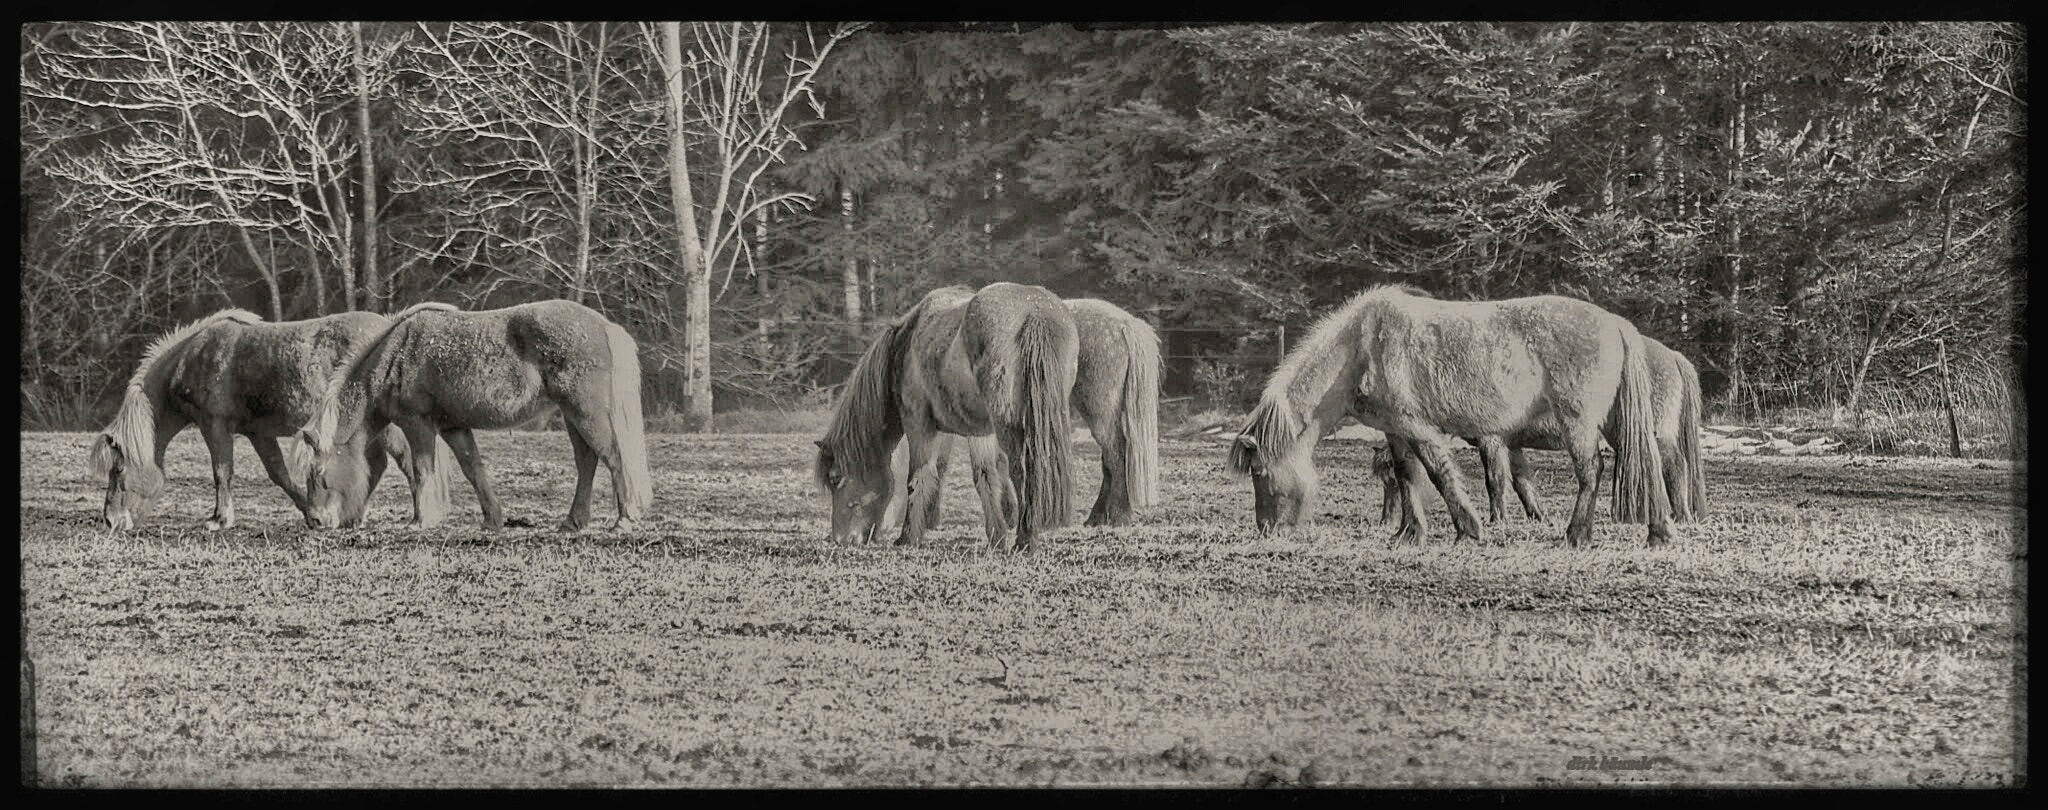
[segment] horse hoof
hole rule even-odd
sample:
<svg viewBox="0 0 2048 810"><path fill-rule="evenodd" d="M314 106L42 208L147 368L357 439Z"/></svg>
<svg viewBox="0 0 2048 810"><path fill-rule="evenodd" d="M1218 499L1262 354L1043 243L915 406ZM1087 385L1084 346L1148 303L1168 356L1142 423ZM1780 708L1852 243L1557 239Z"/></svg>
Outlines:
<svg viewBox="0 0 2048 810"><path fill-rule="evenodd" d="M581 532L587 524L567 519L565 519L557 524L554 529L558 532L569 533L574 533Z"/></svg>
<svg viewBox="0 0 2048 810"><path fill-rule="evenodd" d="M202 527L208 532L219 531L232 527L232 521L222 521L216 518L209 518L202 523Z"/></svg>
<svg viewBox="0 0 2048 810"><path fill-rule="evenodd" d="M609 529L616 532L631 532L635 531L639 528L639 524L637 520L632 518L620 517L608 526Z"/></svg>

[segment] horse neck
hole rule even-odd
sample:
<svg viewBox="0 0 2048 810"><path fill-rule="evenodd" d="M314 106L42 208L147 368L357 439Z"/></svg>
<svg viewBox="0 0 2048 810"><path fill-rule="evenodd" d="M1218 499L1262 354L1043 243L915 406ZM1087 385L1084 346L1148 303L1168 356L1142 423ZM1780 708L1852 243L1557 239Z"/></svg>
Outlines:
<svg viewBox="0 0 2048 810"><path fill-rule="evenodd" d="M1351 338L1351 330L1345 330L1327 345L1309 350L1284 387L1288 405L1303 423L1303 432L1294 446L1303 452L1312 447L1343 418L1360 374L1357 340Z"/></svg>
<svg viewBox="0 0 2048 810"><path fill-rule="evenodd" d="M174 374L179 370L178 359L193 341L190 337L162 349L151 361L150 367L143 372L139 384L132 385L124 391L122 403L110 430L120 444L127 460L146 474L161 472L160 461L157 456L160 435L165 429L165 417Z"/></svg>
<svg viewBox="0 0 2048 810"><path fill-rule="evenodd" d="M890 455L903 433L902 420L893 417L899 407L898 352L906 347L897 334L900 325L879 338L877 343L865 354L848 381L849 391L829 430L830 440L840 458L863 470L872 470L878 465L885 468L890 464Z"/></svg>

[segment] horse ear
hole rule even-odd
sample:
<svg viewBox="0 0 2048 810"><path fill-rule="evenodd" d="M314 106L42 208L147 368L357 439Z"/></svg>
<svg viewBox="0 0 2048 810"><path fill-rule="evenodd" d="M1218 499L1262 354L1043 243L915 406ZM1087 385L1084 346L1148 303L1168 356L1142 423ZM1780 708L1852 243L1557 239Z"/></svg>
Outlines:
<svg viewBox="0 0 2048 810"><path fill-rule="evenodd" d="M118 443L111 433L101 433L91 447L88 460L95 474L105 475L119 468L123 459L123 455Z"/></svg>
<svg viewBox="0 0 2048 810"><path fill-rule="evenodd" d="M1264 473L1264 465L1260 458L1258 441L1249 434L1239 434L1235 439L1233 445L1233 460L1241 471L1257 474Z"/></svg>

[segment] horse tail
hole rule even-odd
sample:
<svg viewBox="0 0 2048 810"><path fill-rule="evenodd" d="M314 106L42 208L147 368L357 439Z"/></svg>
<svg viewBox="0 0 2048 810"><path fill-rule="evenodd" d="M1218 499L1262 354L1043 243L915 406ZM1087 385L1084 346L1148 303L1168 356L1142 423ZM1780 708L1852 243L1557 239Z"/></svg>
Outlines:
<svg viewBox="0 0 2048 810"><path fill-rule="evenodd" d="M1616 473L1613 506L1614 519L1622 522L1655 524L1668 516L1670 507L1664 485L1646 349L1640 333L1629 323L1616 319L1623 354L1620 383L1610 416L1614 429L1612 440L1616 455Z"/></svg>
<svg viewBox="0 0 2048 810"><path fill-rule="evenodd" d="M642 517L652 505L652 486L648 463L641 398L641 372L637 357L637 343L623 328L614 323L606 323L606 331L612 361L609 402L606 409L616 452L620 460L621 480L613 482L621 504L621 517Z"/></svg>
<svg viewBox="0 0 2048 810"><path fill-rule="evenodd" d="M1071 397L1075 373L1074 363L1063 359L1076 357L1077 339L1072 328L1062 330L1059 318L1036 309L1027 315L1017 338L1019 374L1016 395L1016 425L1024 432L1021 450L1028 506L1020 517L1033 531L1067 526L1072 520L1073 502ZM1070 317L1063 306L1057 310L1058 316Z"/></svg>
<svg viewBox="0 0 2048 810"><path fill-rule="evenodd" d="M1124 461L1130 504L1134 509L1155 506L1159 498L1158 459L1158 411L1160 360L1157 335L1141 319L1129 318L1122 331L1128 358L1125 375L1121 415L1125 446Z"/></svg>
<svg viewBox="0 0 2048 810"><path fill-rule="evenodd" d="M1682 521L1696 520L1704 516L1705 508L1704 468L1701 456L1700 434L1701 426L1701 399L1697 371L1691 362L1673 350L1669 356L1677 369L1676 382L1679 389L1680 405L1678 417L1677 454L1673 468L1679 480L1666 483L1674 495L1672 506L1674 519Z"/></svg>

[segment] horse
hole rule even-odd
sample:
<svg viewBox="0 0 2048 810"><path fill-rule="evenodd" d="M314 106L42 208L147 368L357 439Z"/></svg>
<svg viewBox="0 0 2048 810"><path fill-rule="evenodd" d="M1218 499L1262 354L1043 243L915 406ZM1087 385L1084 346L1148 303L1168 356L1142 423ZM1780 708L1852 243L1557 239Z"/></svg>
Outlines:
<svg viewBox="0 0 2048 810"><path fill-rule="evenodd" d="M653 499L641 409L637 344L623 328L586 306L566 300L547 300L494 310L466 311L441 303L421 303L399 313L352 356L329 387L314 418L299 433L294 452L308 457L308 495L316 502L308 521L331 526L335 510L349 508L363 498L361 452L351 449L351 438L396 424L415 448L431 448L434 436L443 438L478 496L486 529L502 529L506 520L475 444L472 430L507 428L559 407L575 455L578 482L569 513L557 528L574 532L588 525L594 471L601 461L610 473L619 515L612 528L628 532L643 518ZM445 517L446 502L415 493L412 527L433 527ZM416 475L433 475L440 469L436 453L422 450L409 459Z"/></svg>
<svg viewBox="0 0 2048 810"><path fill-rule="evenodd" d="M1256 526L1263 532L1300 523L1312 504L1317 480L1311 458L1313 446L1346 416L1414 444L1416 461L1441 479L1459 539L1483 537L1445 448L1452 436L1514 435L1525 431L1559 436L1572 459L1580 487L1565 539L1574 547L1588 542L1599 469L1599 443L1603 434L1618 452L1613 514L1618 521L1648 523L1650 546L1670 541L1670 511L1654 429L1649 373L1642 338L1630 322L1586 301L1559 296L1464 302L1438 301L1401 284L1366 289L1316 324L1269 378L1259 402L1230 446L1229 466L1253 479ZM1420 509L1390 541L1421 539Z"/></svg>
<svg viewBox="0 0 2048 810"><path fill-rule="evenodd" d="M314 415L335 371L357 346L388 323L382 315L354 311L308 320L271 323L245 309L221 310L167 333L149 345L127 386L113 421L95 438L87 458L91 472L107 481L102 515L108 527L126 531L147 513L164 488L163 456L170 440L188 426L198 426L211 457L215 492L214 512L201 524L210 532L230 528L236 522L232 491L234 435L243 435L252 445L270 478L303 514L311 508L309 498L287 469L278 441ZM396 430L366 437L365 502L384 472L387 454L407 469L408 443ZM361 521L361 507L340 518L352 525Z"/></svg>
<svg viewBox="0 0 2048 810"><path fill-rule="evenodd" d="M1064 301L1076 324L1078 336L1078 362L1071 408L1083 418L1101 451L1102 477L1097 499L1083 525L1112 526L1129 524L1133 510L1157 505L1158 403L1160 364L1158 337L1147 322L1106 301L1083 298ZM983 503L984 521L996 516L1004 527L1013 519L1016 492L1008 487L1008 461L993 435L967 439L974 483ZM938 525L938 501L955 439L946 433L935 439L933 490L927 504L926 528ZM901 525L901 505L907 502L908 465L907 446L900 444L892 458L892 478L897 487L884 526Z"/></svg>
<svg viewBox="0 0 2048 810"><path fill-rule="evenodd" d="M1074 317L1061 300L1043 287L1000 282L975 290L956 285L932 290L870 344L852 371L823 438L816 442L815 479L832 501L832 541L872 540L892 502L891 456L898 442L907 444L909 505L897 545L921 543L937 492L938 435L994 436L1009 462L1006 466L1017 497L1015 551L1035 552L1043 532L1072 523L1071 402L1078 365L1078 331ZM1001 549L1008 530L989 525L990 546Z"/></svg>
<svg viewBox="0 0 2048 810"><path fill-rule="evenodd" d="M1649 336L1642 337L1648 358L1659 455L1663 463L1663 479L1674 522L1693 522L1704 516L1705 507L1704 470L1699 441L1701 397L1698 370L1687 357ZM1563 446L1555 437L1524 432L1509 439L1499 436L1472 437L1464 439L1480 450L1489 496L1490 522L1499 522L1504 515L1503 479L1510 479L1528 517L1542 522L1543 518L1523 449L1558 450ZM1405 455L1405 443L1391 436L1387 448L1376 449L1373 468L1383 483L1381 522L1388 520L1400 491L1396 457ZM1440 492L1442 483L1434 482Z"/></svg>

